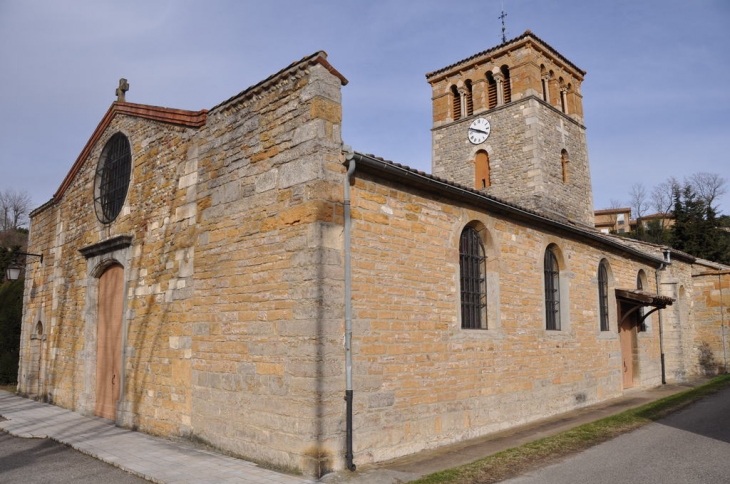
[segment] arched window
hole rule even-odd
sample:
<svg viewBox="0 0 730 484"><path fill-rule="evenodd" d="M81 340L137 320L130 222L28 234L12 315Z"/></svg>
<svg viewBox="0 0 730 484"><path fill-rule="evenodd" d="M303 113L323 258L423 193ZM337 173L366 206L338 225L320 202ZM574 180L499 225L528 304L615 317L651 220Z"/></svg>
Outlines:
<svg viewBox="0 0 730 484"><path fill-rule="evenodd" d="M104 147L96 169L94 197L96 214L101 223L110 223L119 215L125 200L130 182L131 168L131 151L129 141L125 135L119 132L111 137Z"/></svg>
<svg viewBox="0 0 730 484"><path fill-rule="evenodd" d="M569 163L569 159L567 150L563 149L561 151L561 158L562 178L563 182L567 183L569 179L569 174L568 169Z"/></svg>
<svg viewBox="0 0 730 484"><path fill-rule="evenodd" d="M488 109L491 109L497 106L498 101L497 88L497 83L495 78L492 72L487 72L486 77L487 79Z"/></svg>
<svg viewBox="0 0 730 484"><path fill-rule="evenodd" d="M504 65L500 68L500 70L503 76L503 103L507 103L511 102L511 86L510 75L508 66Z"/></svg>
<svg viewBox="0 0 730 484"><path fill-rule="evenodd" d="M484 246L477 230L472 227L466 227L462 232L459 245L460 257L461 307L461 328L466 329L487 329L487 303L486 280L486 256Z"/></svg>
<svg viewBox="0 0 730 484"><path fill-rule="evenodd" d="M599 304L600 326L600 331L609 331L609 313L608 290L608 277L607 264L604 259L599 265L598 270L598 286Z"/></svg>
<svg viewBox="0 0 730 484"><path fill-rule="evenodd" d="M639 270L637 274L636 285L637 290L643 291L644 287L643 278L646 277L643 270ZM647 332L647 326L646 321L644 318L641 322L638 328L638 332ZM639 309L639 318L643 317L645 311L643 307Z"/></svg>
<svg viewBox="0 0 730 484"><path fill-rule="evenodd" d="M546 330L561 330L560 299L560 278L558 261L553 245L546 249L544 257L544 274L545 292Z"/></svg>
<svg viewBox="0 0 730 484"><path fill-rule="evenodd" d="M453 120L457 120L461 118L462 111L461 100L461 96L456 86L455 85L451 87L452 96L452 100Z"/></svg>
<svg viewBox="0 0 730 484"><path fill-rule="evenodd" d="M490 175L489 157L486 151L481 150L477 152L475 160L475 189L480 190L491 186Z"/></svg>
<svg viewBox="0 0 730 484"><path fill-rule="evenodd" d="M473 113L473 106L472 83L470 79L465 82L465 101L466 105L465 108L466 116L471 116Z"/></svg>
<svg viewBox="0 0 730 484"><path fill-rule="evenodd" d="M541 77L542 97L544 101L549 103L550 99L549 92L549 75L544 65L541 65L540 68L541 73Z"/></svg>

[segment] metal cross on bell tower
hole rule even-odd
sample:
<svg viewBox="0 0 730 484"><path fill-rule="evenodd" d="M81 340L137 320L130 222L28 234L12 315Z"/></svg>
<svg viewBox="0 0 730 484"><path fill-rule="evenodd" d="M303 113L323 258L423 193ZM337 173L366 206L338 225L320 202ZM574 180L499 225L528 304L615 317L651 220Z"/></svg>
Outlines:
<svg viewBox="0 0 730 484"><path fill-rule="evenodd" d="M505 43L506 41L506 32L505 19L507 15L504 10L504 2L502 2L502 10L501 15L497 18L501 19L502 27L502 42Z"/></svg>

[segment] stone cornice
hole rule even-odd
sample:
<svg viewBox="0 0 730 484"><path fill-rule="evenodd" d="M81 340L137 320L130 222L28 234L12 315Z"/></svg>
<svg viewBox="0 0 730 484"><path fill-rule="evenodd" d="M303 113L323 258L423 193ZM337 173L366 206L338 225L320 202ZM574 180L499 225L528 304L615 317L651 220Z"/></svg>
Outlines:
<svg viewBox="0 0 730 484"><path fill-rule="evenodd" d="M478 53L448 66L426 74L427 81L432 84L446 77L455 71L461 71L467 69L473 65L486 63L491 59L498 56L505 55L509 52L524 46L533 46L547 55L556 62L577 78L582 81L586 72L575 65L544 41L528 30L524 34L492 48Z"/></svg>
<svg viewBox="0 0 730 484"><path fill-rule="evenodd" d="M124 235L120 235L79 249L79 251L86 259L96 256L102 255L117 250L126 248L130 246L132 242L132 236Z"/></svg>

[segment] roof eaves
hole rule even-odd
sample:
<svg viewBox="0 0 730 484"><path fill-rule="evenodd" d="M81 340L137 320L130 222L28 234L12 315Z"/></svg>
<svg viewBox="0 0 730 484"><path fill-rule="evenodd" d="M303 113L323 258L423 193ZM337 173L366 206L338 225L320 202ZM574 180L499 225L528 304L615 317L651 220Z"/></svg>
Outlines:
<svg viewBox="0 0 730 484"><path fill-rule="evenodd" d="M629 246L619 243L597 231L551 218L539 213L499 199L484 193L403 165L362 153L354 152L353 156L356 162L369 168L384 172L398 177L403 181L416 186L436 189L441 193L445 192L473 203L478 202L487 204L490 209L517 217L535 223L566 231L579 236L593 240L650 261L658 265L663 264L664 260Z"/></svg>
<svg viewBox="0 0 730 484"><path fill-rule="evenodd" d="M429 82L438 76L463 64L472 62L479 58L492 54L504 49L508 48L511 44L515 44L529 38L540 44L558 59L574 70L582 76L585 76L587 72L577 66L566 58L546 42L537 36L528 29L521 35L496 46L473 55L469 57L440 69L427 73L426 77Z"/></svg>
<svg viewBox="0 0 730 484"><path fill-rule="evenodd" d="M340 80L343 86L348 84L349 81L327 61L327 55L325 51L318 51L313 54L294 62L263 80L245 89L237 94L214 106L209 111L213 111L230 104L234 102L239 102L250 98L260 93L282 78L290 76L299 70L304 70L308 66L318 64L324 67L329 72Z"/></svg>
<svg viewBox="0 0 730 484"><path fill-rule="evenodd" d="M191 111L132 103L120 102L114 102L110 107L94 131L51 200L51 202L57 202L61 199L80 169L87 157L115 116L119 114L131 116L194 128L199 128L205 124L207 117L207 110Z"/></svg>

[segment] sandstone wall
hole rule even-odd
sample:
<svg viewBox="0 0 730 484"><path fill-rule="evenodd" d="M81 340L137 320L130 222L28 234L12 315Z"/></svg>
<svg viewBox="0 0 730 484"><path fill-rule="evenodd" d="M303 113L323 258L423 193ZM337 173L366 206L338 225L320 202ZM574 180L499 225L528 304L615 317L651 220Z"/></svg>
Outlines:
<svg viewBox="0 0 730 484"><path fill-rule="evenodd" d="M340 80L317 64L274 83L259 94L230 101L210 110L205 142L200 147L194 293L185 342L192 348L192 436L240 456L280 467L317 475L337 464L341 468L342 398L344 391L342 336L342 170L340 127L341 117Z"/></svg>
<svg viewBox="0 0 730 484"><path fill-rule="evenodd" d="M175 316L185 310L185 280L192 275L185 263L191 244L191 227L188 220L179 214L190 200L183 179L195 162L191 140L196 130L121 115L117 115L91 151L60 201L33 216L29 252L44 253L44 262L28 277L32 280L26 287L26 308L23 325L23 346L27 345L38 321L44 322L46 335L42 383L27 381L25 373L33 371L33 358L22 359L20 390L87 414L93 413L96 357L96 301L92 298L101 270L113 260L125 266L124 327L127 334L123 360L125 378L120 419L130 426L143 426L153 433L167 433L183 425L189 410L189 383L173 382L169 369L173 361L186 358L182 349L169 347L169 338L181 331ZM95 169L106 141L119 130L129 138L133 153L131 182L122 212L113 223L104 226L96 219L93 196ZM131 236L134 242L129 250L86 259L78 250L120 235Z"/></svg>
<svg viewBox="0 0 730 484"><path fill-rule="evenodd" d="M707 271L693 276L694 296L694 319L696 326L696 334L694 342L692 368L698 375L713 376L719 373L728 373L728 358L730 358L730 273L726 271Z"/></svg>
<svg viewBox="0 0 730 484"><path fill-rule="evenodd" d="M353 262L355 426L356 463L378 461L511 427L622 394L621 363L614 296L610 305L610 331L600 332L598 309L597 268L604 257L610 265L610 294L616 288L635 288L638 270L653 274L652 267L617 253L513 221L464 204L451 202L358 172L353 198ZM459 234L467 224L476 221L483 230L488 259L488 330L461 330L458 249ZM543 269L542 264L545 247L554 242L561 252L561 296L566 312L562 331L545 331ZM655 325L639 336L636 386L650 386L660 384L659 339ZM650 278L647 290L656 291L656 284Z"/></svg>

